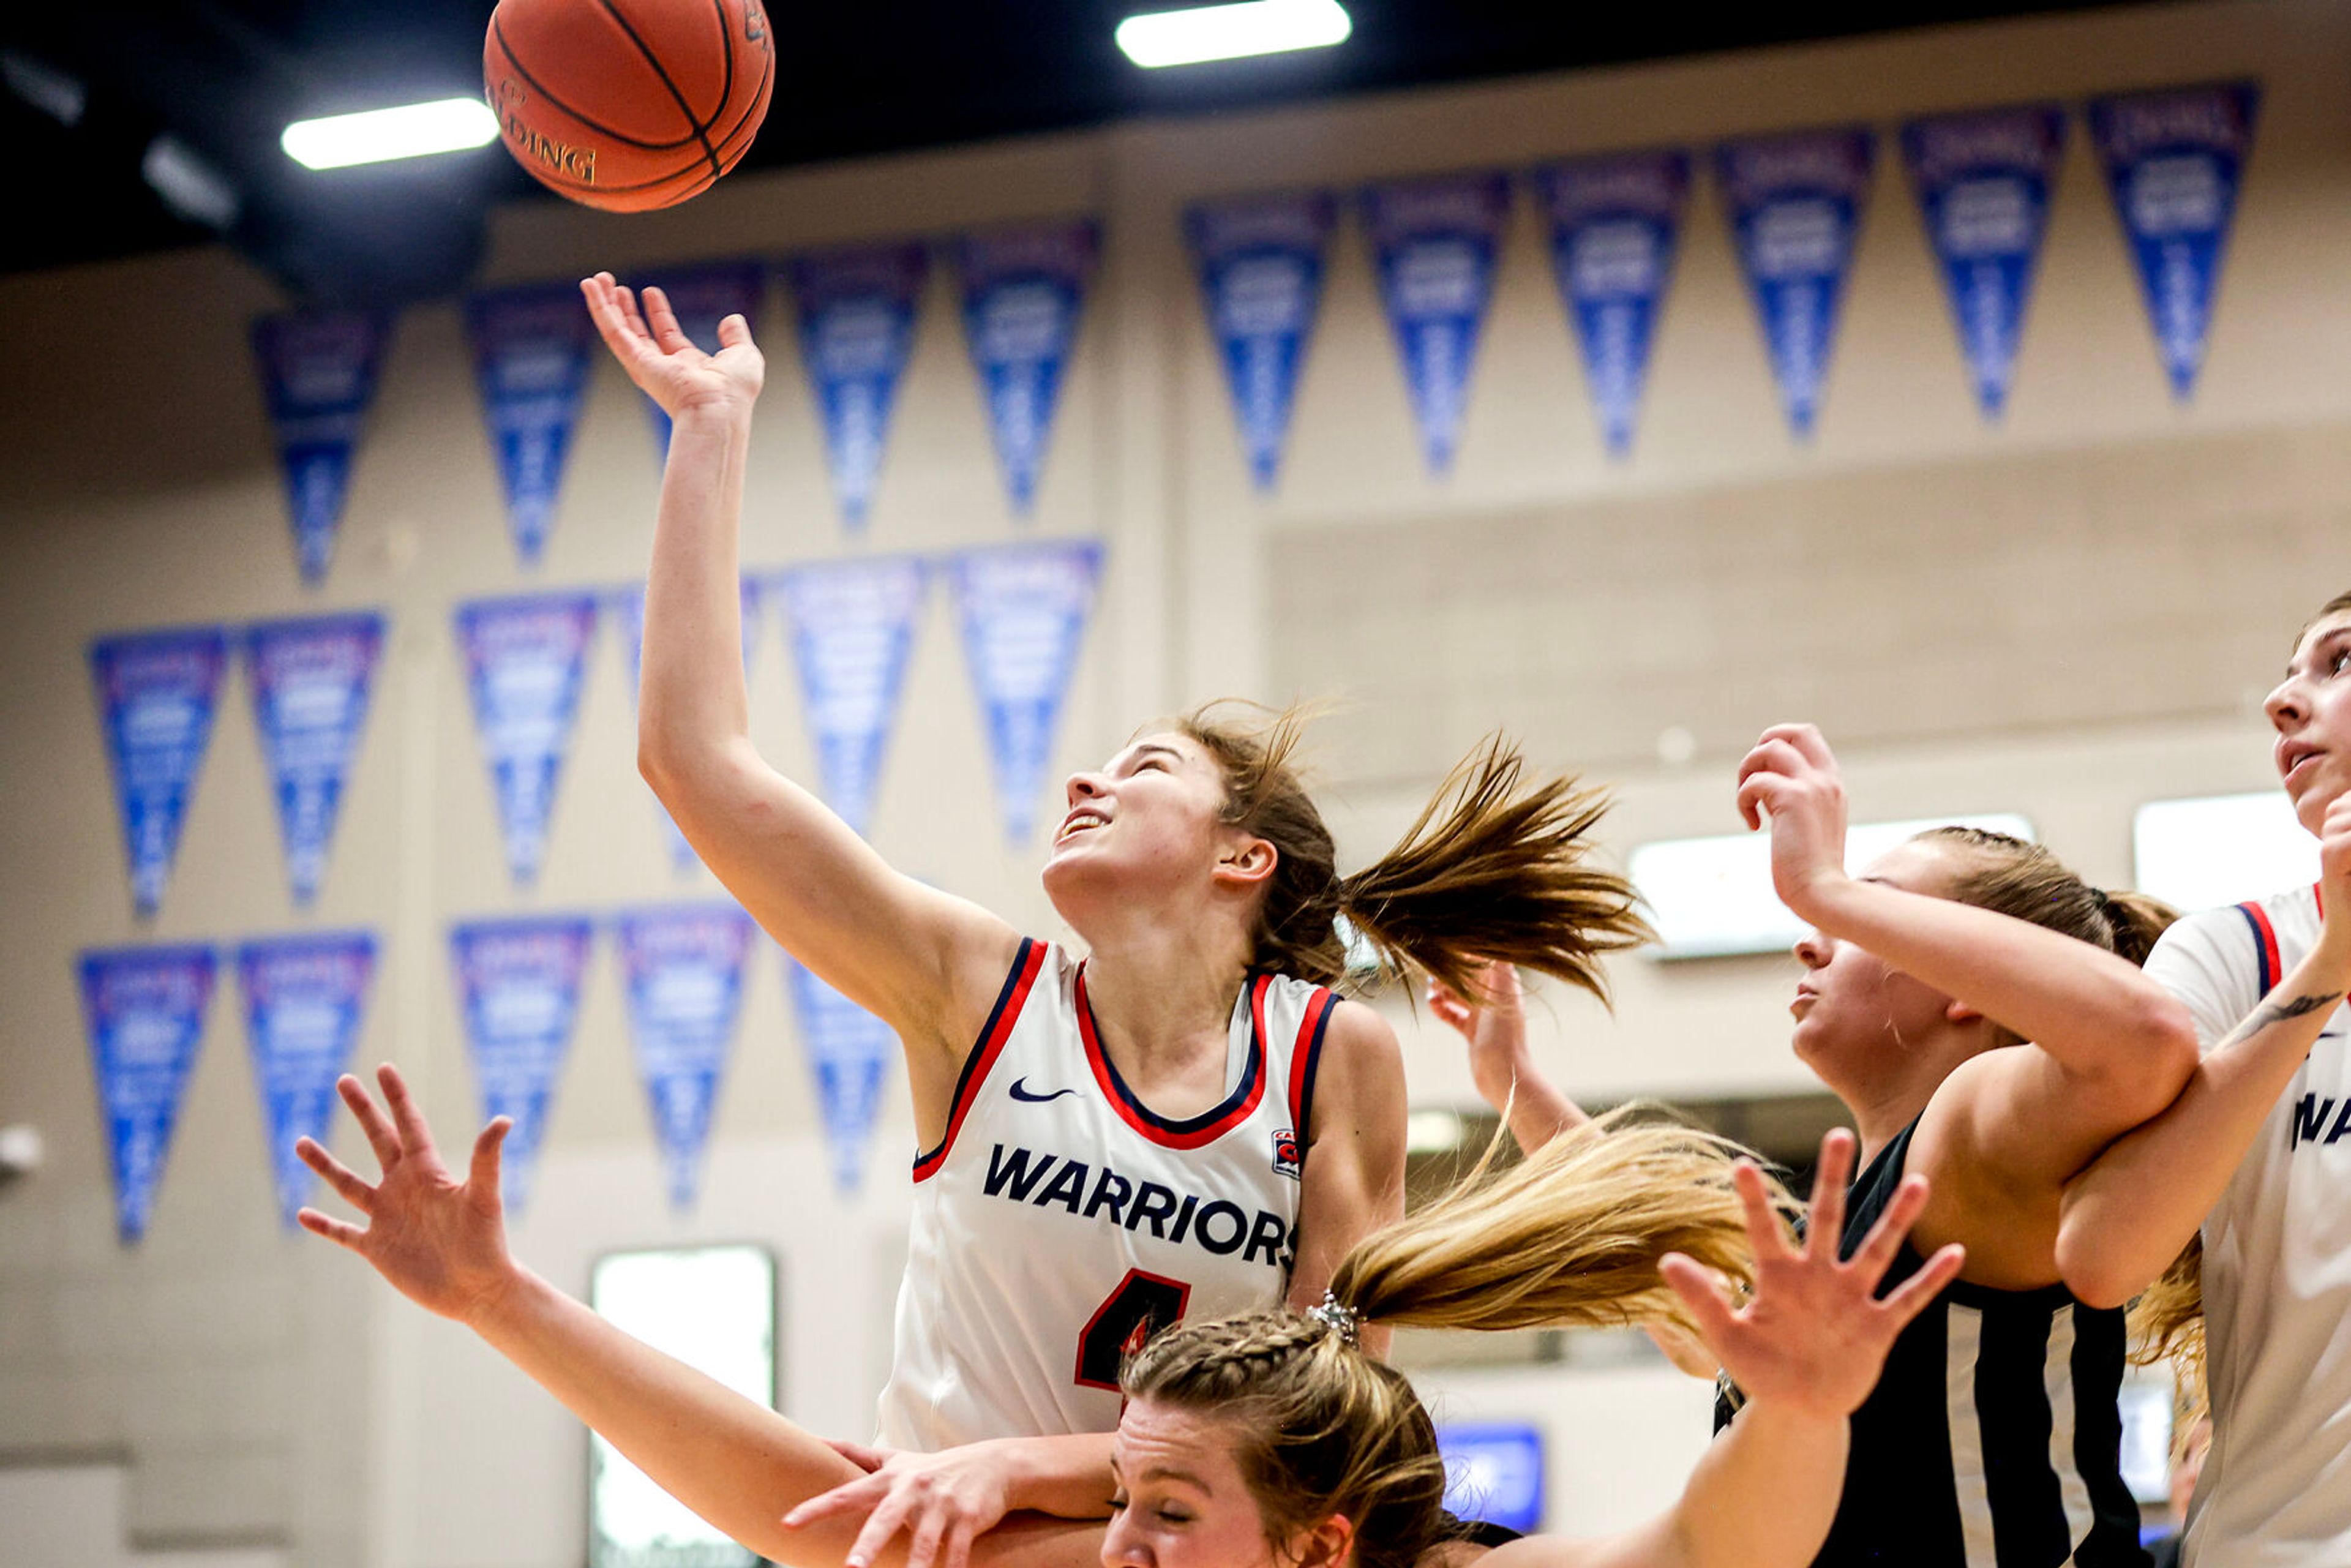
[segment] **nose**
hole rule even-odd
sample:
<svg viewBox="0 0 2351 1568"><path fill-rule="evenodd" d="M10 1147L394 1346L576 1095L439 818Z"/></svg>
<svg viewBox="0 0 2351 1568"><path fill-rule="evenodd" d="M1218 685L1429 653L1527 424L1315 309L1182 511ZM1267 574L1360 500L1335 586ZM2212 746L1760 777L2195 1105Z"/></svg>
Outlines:
<svg viewBox="0 0 2351 1568"><path fill-rule="evenodd" d="M1803 936L1793 946L1792 953L1809 970L1822 969L1829 961L1833 949L1833 941L1816 930L1807 930Z"/></svg>
<svg viewBox="0 0 2351 1568"><path fill-rule="evenodd" d="M1103 792L1100 774L1092 772L1080 772L1070 775L1065 783L1065 802L1072 809L1081 802L1100 797Z"/></svg>
<svg viewBox="0 0 2351 1568"><path fill-rule="evenodd" d="M1106 1528L1100 1552L1100 1560L1104 1568L1148 1568L1149 1558L1139 1531L1132 1524L1133 1510L1123 1508L1113 1512Z"/></svg>
<svg viewBox="0 0 2351 1568"><path fill-rule="evenodd" d="M2309 716L2306 700L2297 678L2290 675L2269 693L2263 703L2263 709L2273 727L2281 731L2291 729L2306 721Z"/></svg>

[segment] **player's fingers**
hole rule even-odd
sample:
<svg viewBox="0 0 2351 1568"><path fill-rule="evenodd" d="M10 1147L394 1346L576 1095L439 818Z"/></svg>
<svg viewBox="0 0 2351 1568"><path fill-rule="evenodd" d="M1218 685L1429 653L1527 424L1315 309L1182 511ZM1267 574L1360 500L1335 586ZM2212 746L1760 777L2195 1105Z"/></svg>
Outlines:
<svg viewBox="0 0 2351 1568"><path fill-rule="evenodd" d="M1750 829L1760 829L1763 824L1763 813L1776 809L1777 802L1783 798L1787 781L1782 775L1771 772L1760 772L1743 779L1738 789L1735 800L1740 817Z"/></svg>
<svg viewBox="0 0 2351 1568"><path fill-rule="evenodd" d="M375 1189L343 1165L315 1141L306 1136L298 1139L295 1147L297 1156L328 1183L339 1196L363 1213L371 1213Z"/></svg>
<svg viewBox="0 0 2351 1568"><path fill-rule="evenodd" d="M716 334L723 348L749 346L753 341L751 330L746 319L739 314L731 314L720 320Z"/></svg>
<svg viewBox="0 0 2351 1568"><path fill-rule="evenodd" d="M1878 1309L1897 1333L1956 1278L1965 1261L1965 1248L1959 1243L1951 1243L1939 1249L1908 1280L1876 1304Z"/></svg>
<svg viewBox="0 0 2351 1568"><path fill-rule="evenodd" d="M664 353L674 353L692 345L680 326L674 309L664 290L656 287L647 286L642 294L646 320L654 344Z"/></svg>
<svg viewBox="0 0 2351 1568"><path fill-rule="evenodd" d="M434 1152L434 1144L429 1127L404 1079L393 1065L387 1062L379 1066L377 1078L403 1146L412 1155L429 1155Z"/></svg>
<svg viewBox="0 0 2351 1568"><path fill-rule="evenodd" d="M634 290L624 285L616 285L613 293L629 331L637 339L650 342L651 336Z"/></svg>
<svg viewBox="0 0 2351 1568"><path fill-rule="evenodd" d="M910 1540L904 1568L930 1568L935 1558L947 1524L948 1510L942 1504L934 1502L916 1522Z"/></svg>
<svg viewBox="0 0 2351 1568"><path fill-rule="evenodd" d="M972 1547L977 1532L968 1519L959 1517L950 1530L946 1538L944 1568L969 1568Z"/></svg>
<svg viewBox="0 0 2351 1568"><path fill-rule="evenodd" d="M512 1118L502 1115L493 1119L478 1136L473 1149L469 1169L469 1186L475 1193L495 1195L499 1192L503 1145L513 1126Z"/></svg>
<svg viewBox="0 0 2351 1568"><path fill-rule="evenodd" d="M1812 1186L1807 1224L1808 1251L1813 1256L1834 1260L1839 1255L1846 1211L1846 1191L1855 1155L1855 1138L1849 1129L1834 1128L1823 1136Z"/></svg>
<svg viewBox="0 0 2351 1568"><path fill-rule="evenodd" d="M358 1227L305 1207L297 1213L298 1223L309 1231L353 1251L360 1250L360 1242L365 1232Z"/></svg>
<svg viewBox="0 0 2351 1568"><path fill-rule="evenodd" d="M866 1512L877 1498L886 1497L891 1486L888 1478L869 1474L804 1500L783 1515L782 1524L794 1530L844 1512Z"/></svg>
<svg viewBox="0 0 2351 1568"><path fill-rule="evenodd" d="M1922 1212L1930 1194L1928 1181L1921 1176L1907 1176L1851 1259L1851 1265L1864 1285L1873 1289L1889 1267L1910 1228Z"/></svg>
<svg viewBox="0 0 2351 1568"><path fill-rule="evenodd" d="M1797 1255L1790 1242L1784 1224L1771 1204L1761 1168L1751 1161L1742 1159L1733 1170L1733 1184L1745 1215L1748 1233L1759 1262L1793 1260Z"/></svg>
<svg viewBox="0 0 2351 1568"><path fill-rule="evenodd" d="M337 1092L354 1116L381 1166L388 1171L401 1158L403 1152L399 1136L360 1082L354 1075L343 1074L337 1081Z"/></svg>
<svg viewBox="0 0 2351 1568"><path fill-rule="evenodd" d="M1816 768L1834 768L1834 756L1818 727L1809 723L1792 723L1771 726L1763 732L1761 741L1783 743Z"/></svg>
<svg viewBox="0 0 2351 1568"><path fill-rule="evenodd" d="M1705 1347L1721 1360L1724 1341L1733 1327L1732 1309L1722 1288L1710 1271L1683 1253L1667 1253L1659 1260L1659 1273L1691 1314Z"/></svg>

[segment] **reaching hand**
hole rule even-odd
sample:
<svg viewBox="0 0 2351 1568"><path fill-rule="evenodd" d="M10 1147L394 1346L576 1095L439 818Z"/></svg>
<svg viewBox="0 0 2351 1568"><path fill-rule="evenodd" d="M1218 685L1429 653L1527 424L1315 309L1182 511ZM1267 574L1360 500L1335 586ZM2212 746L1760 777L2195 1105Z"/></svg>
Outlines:
<svg viewBox="0 0 2351 1568"><path fill-rule="evenodd" d="M1768 813L1775 891L1789 909L1810 918L1819 891L1845 877L1846 807L1837 762L1817 727L1802 724L1776 726L1765 731L1740 766L1737 802L1740 815L1750 829L1761 829Z"/></svg>
<svg viewBox="0 0 2351 1568"><path fill-rule="evenodd" d="M1461 1034L1468 1042L1470 1071L1480 1094L1499 1108L1510 1098L1524 1054L1526 1035L1522 988L1515 965L1497 962L1484 966L1478 976L1479 996L1470 999L1439 982L1430 981L1425 998L1433 1014Z"/></svg>
<svg viewBox="0 0 2351 1568"><path fill-rule="evenodd" d="M764 382L764 361L742 316L730 314L718 324L720 349L716 355L705 353L685 336L663 290L649 287L643 290L642 312L635 294L607 273L600 273L580 283L590 312L605 344L636 384L674 419L695 407L737 407L747 410L758 395Z"/></svg>
<svg viewBox="0 0 2351 1568"><path fill-rule="evenodd" d="M377 1071L390 1119L354 1076L340 1077L337 1088L373 1149L382 1175L372 1187L308 1136L298 1141L297 1155L371 1222L364 1229L306 1207L298 1217L303 1227L361 1256L402 1294L439 1315L464 1322L483 1303L512 1283L518 1272L507 1251L499 1192L500 1148L512 1123L503 1116L491 1121L474 1145L468 1177L461 1183L446 1167L402 1076L388 1063Z"/></svg>
<svg viewBox="0 0 2351 1568"><path fill-rule="evenodd" d="M1897 1334L1957 1274L1965 1258L1961 1246L1946 1246L1881 1301L1873 1294L1928 1197L1926 1177L1910 1176L1848 1262L1838 1260L1847 1183L1854 1157L1854 1136L1840 1129L1823 1140L1804 1243L1797 1249L1767 1198L1761 1173L1751 1163L1741 1163L1735 1176L1757 1262L1755 1293L1743 1306L1732 1303L1713 1274L1686 1255L1669 1254L1660 1270L1687 1308L1725 1370L1751 1400L1834 1419L1849 1415L1868 1397Z"/></svg>
<svg viewBox="0 0 2351 1568"><path fill-rule="evenodd" d="M968 1568L973 1539L997 1525L1010 1509L1010 1477L1000 1442L980 1442L934 1453L898 1452L833 1442L832 1447L869 1473L808 1500L783 1516L786 1527L797 1529L836 1515L872 1511L845 1560L845 1568L867 1568L901 1530L910 1536L904 1568L930 1568L945 1548L941 1568Z"/></svg>
<svg viewBox="0 0 2351 1568"><path fill-rule="evenodd" d="M2323 818L2320 834L2320 878L2325 923L2330 925L2351 921L2351 792L2346 792L2329 804Z"/></svg>

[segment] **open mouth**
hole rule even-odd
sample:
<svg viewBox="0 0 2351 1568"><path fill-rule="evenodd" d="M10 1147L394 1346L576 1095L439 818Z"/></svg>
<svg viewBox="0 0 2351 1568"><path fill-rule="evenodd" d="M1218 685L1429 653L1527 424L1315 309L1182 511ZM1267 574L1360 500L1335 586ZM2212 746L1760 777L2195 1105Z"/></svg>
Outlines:
<svg viewBox="0 0 2351 1568"><path fill-rule="evenodd" d="M2304 745L2292 745L2281 748L2279 759L2282 779L2291 785L2299 774L2315 764L2325 754L2316 748Z"/></svg>
<svg viewBox="0 0 2351 1568"><path fill-rule="evenodd" d="M1098 812L1082 809L1070 814L1061 826L1055 839L1057 844L1067 841L1079 833L1108 825L1108 819Z"/></svg>

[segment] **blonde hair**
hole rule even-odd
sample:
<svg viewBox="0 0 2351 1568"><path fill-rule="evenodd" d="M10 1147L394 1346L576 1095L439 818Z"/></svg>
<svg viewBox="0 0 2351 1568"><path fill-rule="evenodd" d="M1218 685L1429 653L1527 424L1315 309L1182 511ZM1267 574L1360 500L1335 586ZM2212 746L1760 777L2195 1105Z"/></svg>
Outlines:
<svg viewBox="0 0 2351 1568"><path fill-rule="evenodd" d="M1640 1119L1646 1108L1628 1107L1556 1137L1519 1166L1495 1176L1493 1145L1470 1176L1442 1198L1359 1243L1338 1265L1330 1289L1337 1310L1324 1316L1276 1312L1170 1329L1151 1339L1125 1365L1123 1393L1211 1416L1231 1433L1237 1460L1277 1546L1317 1521L1342 1513L1353 1523L1359 1568L1410 1568L1450 1531L1440 1506L1446 1481L1431 1421L1403 1375L1357 1349L1344 1320L1475 1330L1559 1325L1689 1324L1657 1266L1664 1253L1678 1250L1722 1274L1740 1291L1752 1286L1753 1262L1731 1176L1740 1145L1690 1127ZM1775 1203L1791 1213L1794 1201L1775 1186Z"/></svg>
<svg viewBox="0 0 2351 1568"><path fill-rule="evenodd" d="M1591 832L1609 803L1605 794L1564 777L1529 782L1520 751L1497 734L1456 767L1397 844L1374 863L1347 877L1337 874L1333 841L1294 764L1306 718L1301 710L1257 710L1253 723L1224 715L1255 705L1210 704L1171 721L1173 728L1204 747L1224 774L1226 823L1272 842L1278 857L1254 933L1252 967L1330 985L1343 977L1348 961L1340 919L1362 935L1391 973L1416 968L1464 995L1477 995L1480 966L1497 960L1550 975L1606 1000L1604 955L1641 945L1652 936L1628 880L1592 861Z"/></svg>

